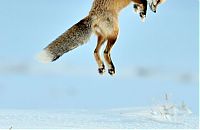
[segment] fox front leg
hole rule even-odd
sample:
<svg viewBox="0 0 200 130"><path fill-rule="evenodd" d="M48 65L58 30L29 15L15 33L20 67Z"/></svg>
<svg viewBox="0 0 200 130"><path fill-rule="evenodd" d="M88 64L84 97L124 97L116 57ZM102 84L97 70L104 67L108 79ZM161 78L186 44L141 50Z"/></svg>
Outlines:
<svg viewBox="0 0 200 130"><path fill-rule="evenodd" d="M148 1L144 0L142 4L134 4L133 7L135 12L140 15L140 17L143 23L145 21L147 10L147 2Z"/></svg>
<svg viewBox="0 0 200 130"><path fill-rule="evenodd" d="M167 0L148 0L149 6L151 10L155 13L156 13L158 5L159 5L165 2Z"/></svg>

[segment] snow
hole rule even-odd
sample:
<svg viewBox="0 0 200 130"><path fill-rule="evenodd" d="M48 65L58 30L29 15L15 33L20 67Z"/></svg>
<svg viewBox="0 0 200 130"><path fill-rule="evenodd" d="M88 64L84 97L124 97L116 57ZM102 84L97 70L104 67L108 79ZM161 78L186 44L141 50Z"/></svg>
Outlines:
<svg viewBox="0 0 200 130"><path fill-rule="evenodd" d="M83 110L79 109L73 110L0 110L0 128L5 129L10 129L8 128L17 129L74 129L72 128L81 129L88 129L92 128L99 129L99 128L104 129L104 128L109 129L132 129L130 128L139 129L159 129L163 128L168 129L197 129L199 124L198 116L189 112L181 110L183 112L178 112L179 110L177 109L172 119L170 114L166 116L162 116L159 111L163 109L161 106L155 106L153 107L146 107L124 108L101 110Z"/></svg>

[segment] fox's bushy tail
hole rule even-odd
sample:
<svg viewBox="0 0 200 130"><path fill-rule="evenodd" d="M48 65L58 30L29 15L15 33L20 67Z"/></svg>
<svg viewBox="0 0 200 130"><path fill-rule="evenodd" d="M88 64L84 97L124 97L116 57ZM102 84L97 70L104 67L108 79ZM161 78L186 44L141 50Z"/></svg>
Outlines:
<svg viewBox="0 0 200 130"><path fill-rule="evenodd" d="M45 48L44 49L38 56L38 59L42 62L46 63L55 61L56 60L65 53L76 48L81 45L82 45L88 41L91 36L92 32L92 26L91 28L92 22L92 20L90 16L87 16L69 29L60 36Z"/></svg>

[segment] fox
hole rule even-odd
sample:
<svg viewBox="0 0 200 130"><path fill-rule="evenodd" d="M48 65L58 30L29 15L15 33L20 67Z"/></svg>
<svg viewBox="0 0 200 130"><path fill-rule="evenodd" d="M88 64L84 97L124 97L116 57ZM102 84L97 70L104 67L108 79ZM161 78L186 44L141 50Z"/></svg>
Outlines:
<svg viewBox="0 0 200 130"><path fill-rule="evenodd" d="M46 63L52 62L57 60L58 59L64 54L82 45L88 41L92 34L95 34L97 37L97 44L94 51L94 57L98 66L98 70L99 74L103 75L106 71L104 62L103 61L100 56L99 52L102 46L106 41L107 43L104 52L104 58L106 65L108 69L108 73L112 76L115 75L116 72L114 64L111 58L111 51L113 47L117 40L119 33L119 23L118 18L121 11L126 7L132 3L134 3L140 5L146 6L146 2L144 5L144 0L94 0L91 8L87 16L74 25L61 35L53 41L39 53L38 57L41 62ZM160 4L162 0L152 0L151 6L151 9L155 11L158 4ZM143 11L145 10L140 10Z"/></svg>

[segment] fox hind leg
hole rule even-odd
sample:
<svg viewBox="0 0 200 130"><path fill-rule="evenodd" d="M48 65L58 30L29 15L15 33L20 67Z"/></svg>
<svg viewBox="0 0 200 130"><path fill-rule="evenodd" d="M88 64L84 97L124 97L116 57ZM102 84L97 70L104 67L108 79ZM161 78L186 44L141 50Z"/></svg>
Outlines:
<svg viewBox="0 0 200 130"><path fill-rule="evenodd" d="M106 41L104 37L100 35L99 34L98 39L97 45L94 51L94 56L99 68L98 67L98 71L100 74L104 74L105 70L105 66L103 62L100 57L99 52L100 49L104 42Z"/></svg>
<svg viewBox="0 0 200 130"><path fill-rule="evenodd" d="M112 48L115 43L117 39L117 36L111 38L109 38L107 44L107 45L104 51L104 56L106 63L108 67L108 72L110 75L114 75L115 73L115 68L113 63L111 57L110 53Z"/></svg>
<svg viewBox="0 0 200 130"><path fill-rule="evenodd" d="M111 50L117 39L119 30L118 19L118 14L117 14L114 12L107 11L106 13L105 11L105 17L100 17L98 21L95 22L97 22L94 26L94 28L95 32L98 37L98 43L96 48L94 52L94 55L96 60L99 67L99 71L100 75L101 73L102 75L105 70L105 68L104 64L101 59L99 55L99 51L102 45L106 40L107 42L107 43L106 47L104 51L104 59L108 68L108 71L110 75L114 75L115 73L115 68L110 56L110 54Z"/></svg>

